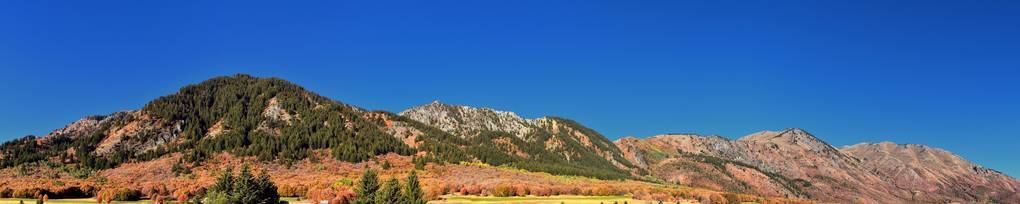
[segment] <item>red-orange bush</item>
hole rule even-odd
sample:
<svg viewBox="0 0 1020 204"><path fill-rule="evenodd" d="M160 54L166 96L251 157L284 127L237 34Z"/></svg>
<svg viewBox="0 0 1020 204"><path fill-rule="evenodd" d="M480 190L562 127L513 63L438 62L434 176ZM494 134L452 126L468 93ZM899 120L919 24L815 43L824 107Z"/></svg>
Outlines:
<svg viewBox="0 0 1020 204"><path fill-rule="evenodd" d="M448 193L452 193L454 192L450 192L450 188L445 184L441 183L436 185L426 186L424 194L425 199L430 200L435 200L439 198L439 197Z"/></svg>
<svg viewBox="0 0 1020 204"><path fill-rule="evenodd" d="M500 184L492 188L492 195L498 197L504 197L515 196L515 191L513 187L509 185L505 184Z"/></svg>
<svg viewBox="0 0 1020 204"><path fill-rule="evenodd" d="M530 193L531 195L540 196L550 196L551 194L551 192L549 188L540 186L538 187L534 187L530 189Z"/></svg>
<svg viewBox="0 0 1020 204"><path fill-rule="evenodd" d="M514 187L514 191L516 196L524 196L529 195L529 192L527 187L523 185L515 185Z"/></svg>

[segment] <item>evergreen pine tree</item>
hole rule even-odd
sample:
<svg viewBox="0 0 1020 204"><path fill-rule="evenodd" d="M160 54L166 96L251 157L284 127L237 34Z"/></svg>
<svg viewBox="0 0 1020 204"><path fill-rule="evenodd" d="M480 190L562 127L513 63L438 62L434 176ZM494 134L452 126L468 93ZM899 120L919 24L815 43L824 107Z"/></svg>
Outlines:
<svg viewBox="0 0 1020 204"><path fill-rule="evenodd" d="M258 197L255 189L256 185L255 179L251 173L248 166L243 166L239 174L233 183L233 188L230 192L230 195L234 201L241 203L257 203Z"/></svg>
<svg viewBox="0 0 1020 204"><path fill-rule="evenodd" d="M262 174L258 177L257 182L257 187L260 199L259 199L258 203L273 204L279 203L279 199L280 197L277 191L277 187L271 181L269 176L267 172L262 172Z"/></svg>
<svg viewBox="0 0 1020 204"><path fill-rule="evenodd" d="M208 190L202 203L217 204L235 204L239 203L246 204L274 204L279 203L279 195L277 192L277 187L271 182L268 174L264 172L258 176L254 176L247 166L243 166L240 172L237 176L232 175L229 169L225 170L219 177L216 183Z"/></svg>
<svg viewBox="0 0 1020 204"><path fill-rule="evenodd" d="M379 182L378 177L374 170L368 168L363 174L356 189L356 192L358 197L355 201L355 203L364 204L373 204L376 191L379 189Z"/></svg>
<svg viewBox="0 0 1020 204"><path fill-rule="evenodd" d="M401 199L401 187L399 182L396 178L392 178L383 184L382 188L376 193L375 198L375 203L379 204L400 203Z"/></svg>
<svg viewBox="0 0 1020 204"><path fill-rule="evenodd" d="M232 182L233 180L232 169L228 167L222 173L218 178L216 182L210 190L213 191L225 192L229 192L232 188L233 186Z"/></svg>
<svg viewBox="0 0 1020 204"><path fill-rule="evenodd" d="M406 184L403 193L403 199L404 203L409 204L424 204L428 202L423 199L423 192L421 188L420 184L415 171L412 170L408 176L406 180Z"/></svg>
<svg viewBox="0 0 1020 204"><path fill-rule="evenodd" d="M223 204L232 203L232 199L230 195L233 188L234 179L233 174L231 168L228 167L221 173L217 180L208 190L202 202L212 204Z"/></svg>

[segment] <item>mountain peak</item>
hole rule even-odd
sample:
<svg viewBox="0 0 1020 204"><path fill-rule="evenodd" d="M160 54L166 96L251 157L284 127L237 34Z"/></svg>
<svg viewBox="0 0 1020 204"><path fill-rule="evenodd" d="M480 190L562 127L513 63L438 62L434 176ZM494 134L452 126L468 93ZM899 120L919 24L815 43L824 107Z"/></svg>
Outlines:
<svg viewBox="0 0 1020 204"><path fill-rule="evenodd" d="M806 130L799 128L789 128L784 130L784 132L786 132L798 134L806 134L811 135Z"/></svg>
<svg viewBox="0 0 1020 204"><path fill-rule="evenodd" d="M789 128L779 133L778 136L774 137L775 138L789 137L797 139L805 140L818 141L822 141L816 137L812 134L802 129L796 128Z"/></svg>
<svg viewBox="0 0 1020 204"><path fill-rule="evenodd" d="M459 105L456 105L444 103L442 101L438 100L433 100L432 102L425 104L419 106L424 106L443 107L455 107Z"/></svg>
<svg viewBox="0 0 1020 204"><path fill-rule="evenodd" d="M743 137L738 140L747 141L765 141L785 139L796 139L801 138L799 139L819 140L814 136L803 129L795 128L790 128L780 131L769 131L769 130L757 132Z"/></svg>
<svg viewBox="0 0 1020 204"><path fill-rule="evenodd" d="M737 141L741 141L755 143L768 143L779 144L785 146L799 146L808 149L818 151L827 150L825 149L836 151L837 149L831 145L825 142L806 131L799 128L789 128L779 132L773 131L761 131L741 138Z"/></svg>
<svg viewBox="0 0 1020 204"><path fill-rule="evenodd" d="M621 137L614 141L613 141L614 143L631 142L641 141L641 138L636 137L632 136L623 136L625 137Z"/></svg>

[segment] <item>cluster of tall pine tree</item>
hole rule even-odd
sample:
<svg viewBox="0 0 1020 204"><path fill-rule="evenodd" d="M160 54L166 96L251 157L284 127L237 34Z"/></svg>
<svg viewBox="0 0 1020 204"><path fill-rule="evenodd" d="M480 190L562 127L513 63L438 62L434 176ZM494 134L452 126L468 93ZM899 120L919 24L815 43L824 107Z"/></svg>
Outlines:
<svg viewBox="0 0 1020 204"><path fill-rule="evenodd" d="M202 202L210 204L276 204L280 203L280 197L277 191L275 184L270 181L268 173L264 172L258 175L253 175L247 166L243 166L238 175L234 176L230 168L226 169L218 178L215 184L207 190L205 197Z"/></svg>
<svg viewBox="0 0 1020 204"><path fill-rule="evenodd" d="M403 185L395 178L390 179L381 185L377 174L373 169L368 169L363 174L356 187L357 198L351 203L356 204L390 204L394 203L409 204L424 204L428 202L423 198L423 193L415 171L412 171L407 177Z"/></svg>

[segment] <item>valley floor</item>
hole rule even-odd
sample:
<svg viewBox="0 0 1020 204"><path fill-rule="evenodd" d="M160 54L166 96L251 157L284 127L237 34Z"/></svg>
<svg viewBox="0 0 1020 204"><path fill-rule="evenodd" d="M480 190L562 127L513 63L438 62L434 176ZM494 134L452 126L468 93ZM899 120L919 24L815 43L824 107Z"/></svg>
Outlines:
<svg viewBox="0 0 1020 204"><path fill-rule="evenodd" d="M558 204L562 203L577 204L609 204L613 203L644 204L654 204L658 201L649 201L639 200L626 196L547 196L539 197L535 196L519 197L493 197L471 196L444 196L442 200L430 201L429 204L501 204L505 203L522 204ZM80 199L51 199L46 203L61 204L69 204L96 203L95 199L87 198ZM0 198L0 204L18 204L20 200L27 204L32 204L36 202L35 199ZM289 203L296 204L314 203L309 200L291 197L281 199ZM111 203L120 204L149 204L154 202L150 200L142 200L140 201L116 201ZM680 203L687 204L693 202L682 202ZM165 202L172 204L177 202Z"/></svg>
<svg viewBox="0 0 1020 204"><path fill-rule="evenodd" d="M418 171L425 197L437 204L460 203L527 203L531 204L550 203L612 203L616 201L621 204L625 201L629 204L650 203L642 200L652 200L675 201L679 199L723 202L731 200L749 201L762 200L792 203L812 203L808 201L784 198L763 198L751 195L738 194L634 180L603 180L585 177L557 175L475 163L447 164L428 164L421 170L416 170L410 156L390 155L379 156L375 161L356 163L340 162L327 157L314 162L306 160L289 165L259 161L253 158L241 158L226 154L215 155L213 159L191 169L191 173L186 175L174 175L171 168L181 155L175 154L150 161L124 164L116 168L96 172L86 179L76 178L58 168L45 165L32 166L33 171L20 175L14 168L0 169L0 192L12 192L4 196L31 194L37 191L60 192L70 188L114 191L122 188L146 192L156 189L165 189L164 199L170 200L181 195L194 195L205 187L211 186L219 170L247 165L259 172L269 173L281 196L304 196L321 200L338 199L345 194L354 194L355 182L366 169L376 169L381 180L406 177L410 171ZM51 199L49 203L95 203L94 199ZM17 203L20 199L0 199L0 204ZM527 195L523 197L487 197L495 194L501 194L514 196ZM290 203L310 203L308 199L302 200L289 199ZM115 202L116 203L151 203L151 201ZM25 203L36 203L30 199L24 199Z"/></svg>

